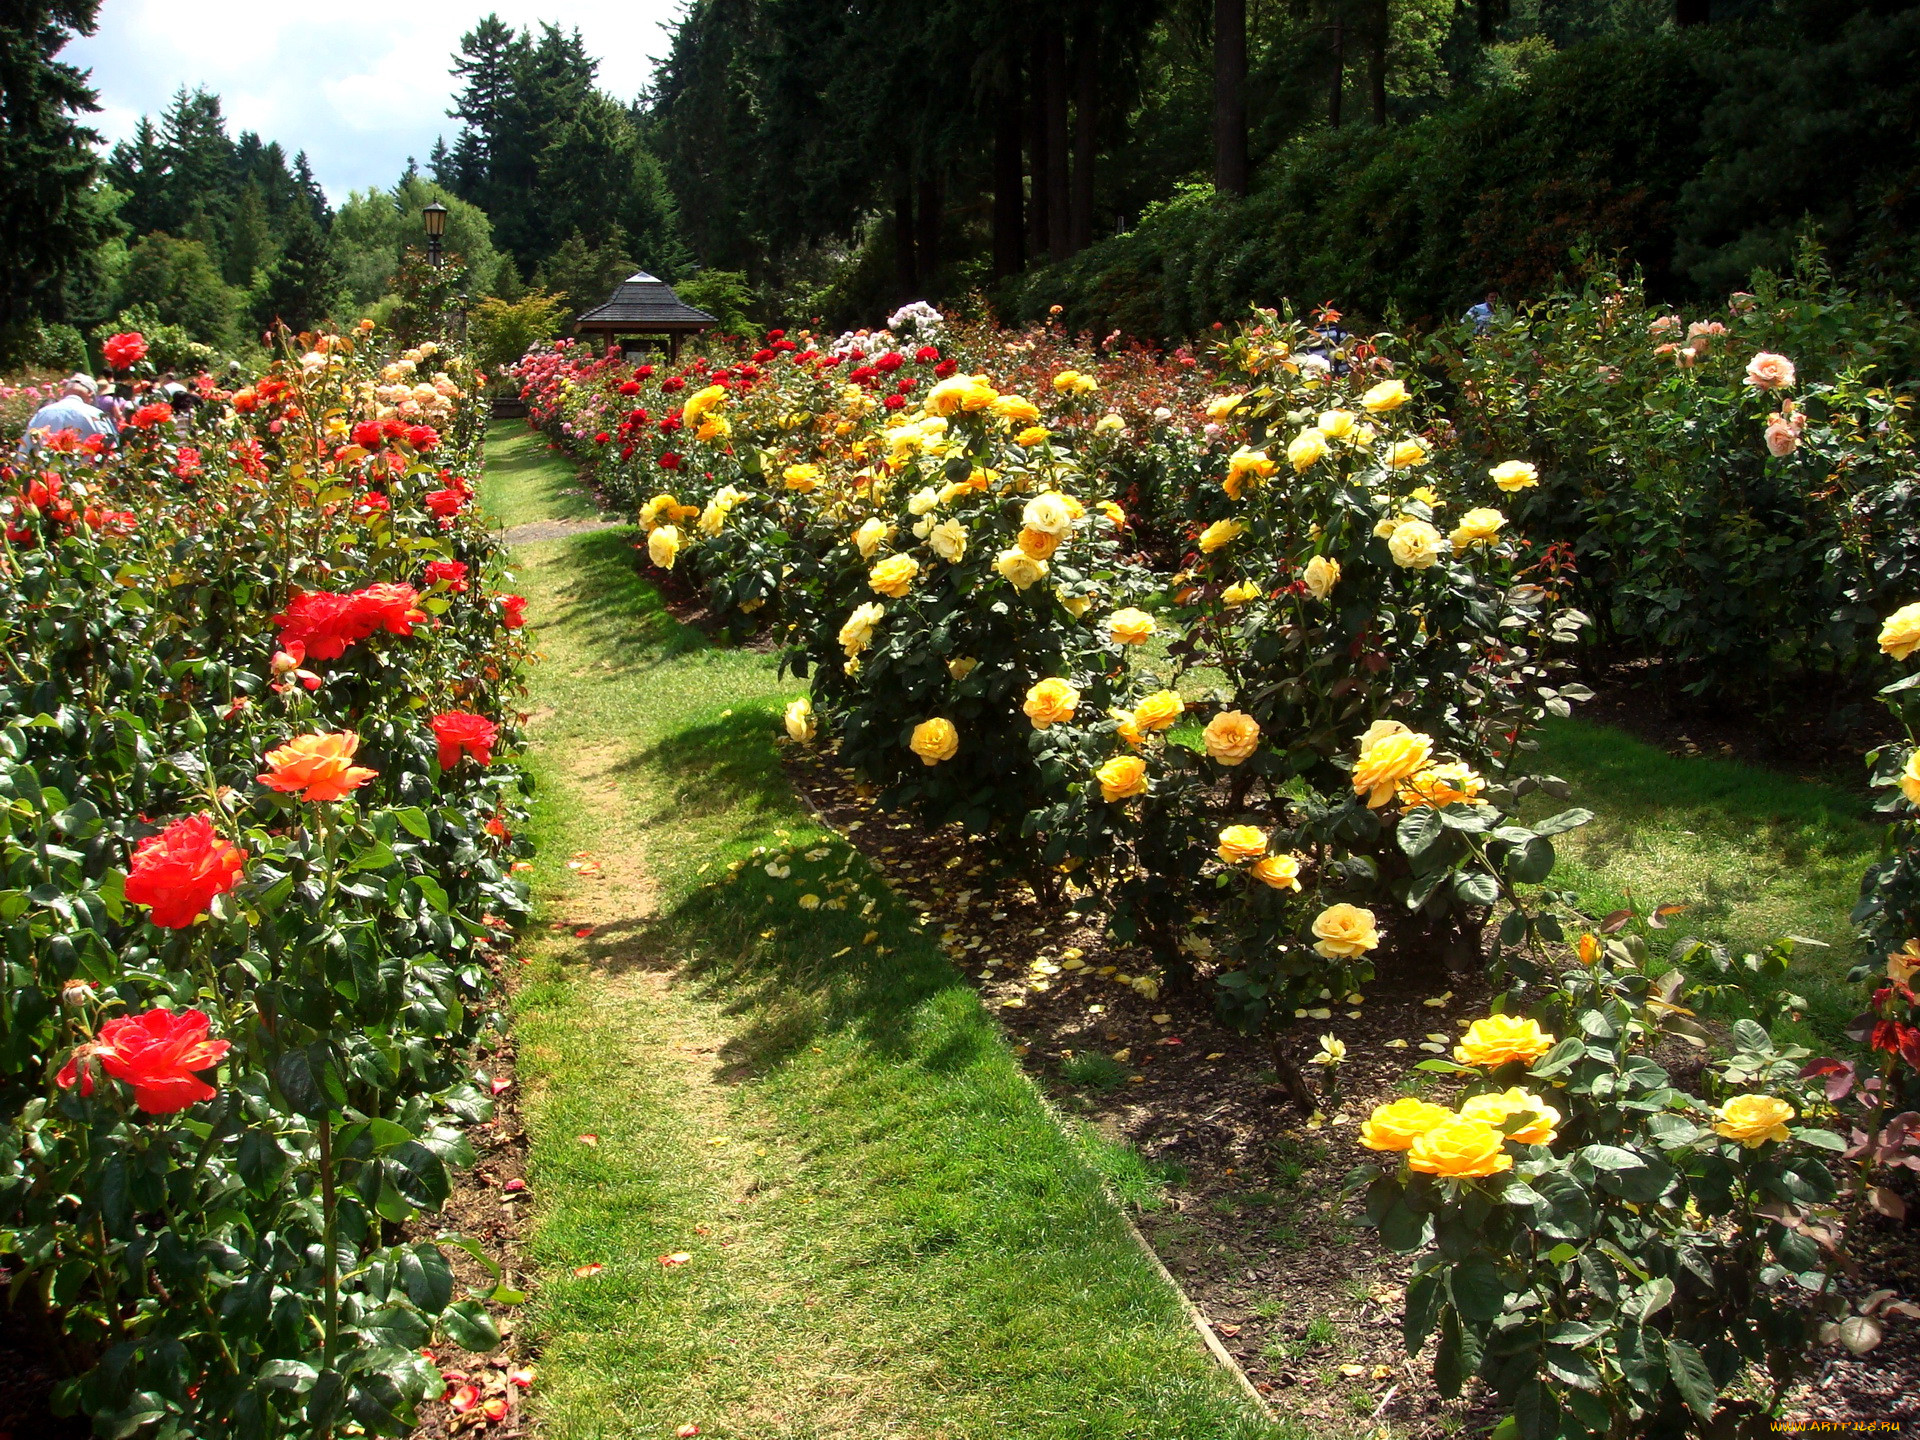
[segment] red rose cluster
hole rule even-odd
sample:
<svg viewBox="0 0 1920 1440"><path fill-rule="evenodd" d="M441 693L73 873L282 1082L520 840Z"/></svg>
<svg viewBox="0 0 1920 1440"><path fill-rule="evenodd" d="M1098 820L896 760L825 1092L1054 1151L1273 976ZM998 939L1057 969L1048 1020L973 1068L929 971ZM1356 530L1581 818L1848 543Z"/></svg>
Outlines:
<svg viewBox="0 0 1920 1440"><path fill-rule="evenodd" d="M297 643L306 659L318 661L337 659L352 645L382 630L401 636L411 636L413 624L431 623L428 615L418 607L419 594L410 584L380 583L346 595L323 592L297 593L284 612L273 619L280 628L279 649L290 652Z"/></svg>
<svg viewBox="0 0 1920 1440"><path fill-rule="evenodd" d="M232 1048L229 1041L209 1039L209 1018L198 1009L182 1012L154 1009L141 1016L116 1018L103 1024L96 1039L78 1048L56 1076L61 1088L78 1088L84 1096L94 1091L93 1064L132 1087L135 1106L150 1114L169 1114L215 1096L216 1090L196 1074L213 1068Z"/></svg>

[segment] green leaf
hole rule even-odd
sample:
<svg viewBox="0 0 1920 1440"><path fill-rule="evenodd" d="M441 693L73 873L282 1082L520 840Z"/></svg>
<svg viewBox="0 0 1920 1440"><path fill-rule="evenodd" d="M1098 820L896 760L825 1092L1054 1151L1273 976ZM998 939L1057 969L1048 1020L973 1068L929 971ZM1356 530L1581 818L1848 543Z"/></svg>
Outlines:
<svg viewBox="0 0 1920 1440"><path fill-rule="evenodd" d="M426 813L417 807L405 807L391 812L398 824L416 838L422 841L428 841L431 836L430 823Z"/></svg>
<svg viewBox="0 0 1920 1440"><path fill-rule="evenodd" d="M1401 850L1410 857L1417 857L1427 849L1446 831L1437 811L1428 806L1410 810L1400 821L1395 835Z"/></svg>
<svg viewBox="0 0 1920 1440"><path fill-rule="evenodd" d="M1466 1320L1482 1324L1492 1323L1504 1310L1510 1288L1499 1267L1486 1255L1474 1255L1454 1266L1449 1276L1449 1290L1455 1305Z"/></svg>
<svg viewBox="0 0 1920 1440"><path fill-rule="evenodd" d="M1536 1078L1550 1078L1566 1072L1588 1053L1585 1044L1578 1037L1568 1036L1557 1043L1531 1067L1530 1073Z"/></svg>
<svg viewBox="0 0 1920 1440"><path fill-rule="evenodd" d="M477 1301L461 1300L450 1305L439 1315L441 1328L454 1343L469 1351L482 1353L492 1350L500 1343L500 1337L491 1319Z"/></svg>
<svg viewBox="0 0 1920 1440"><path fill-rule="evenodd" d="M1646 1165L1646 1160L1634 1152L1620 1147L1602 1144L1588 1145L1578 1152L1578 1157L1598 1171L1626 1171L1640 1168Z"/></svg>
<svg viewBox="0 0 1920 1440"><path fill-rule="evenodd" d="M1717 1407L1718 1389L1699 1350L1684 1340L1665 1337L1662 1342L1671 1378L1685 1403L1703 1420L1711 1420Z"/></svg>
<svg viewBox="0 0 1920 1440"><path fill-rule="evenodd" d="M1574 807L1535 823L1529 826L1537 836L1548 837L1566 832L1590 823L1594 818L1594 813L1583 808Z"/></svg>

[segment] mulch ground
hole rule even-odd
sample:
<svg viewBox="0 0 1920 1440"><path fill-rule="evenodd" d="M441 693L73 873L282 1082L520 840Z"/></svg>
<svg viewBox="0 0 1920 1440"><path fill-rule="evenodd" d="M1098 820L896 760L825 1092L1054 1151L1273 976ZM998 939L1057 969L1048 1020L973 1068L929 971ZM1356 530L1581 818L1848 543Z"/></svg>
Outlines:
<svg viewBox="0 0 1920 1440"><path fill-rule="evenodd" d="M1350 1172L1379 1158L1358 1144L1357 1126L1375 1105L1409 1093L1413 1063L1450 1046L1465 1023L1486 1011L1482 980L1384 961L1362 1004L1332 1006L1331 1019L1306 1019L1287 1044L1301 1062L1332 1032L1349 1047L1336 1091L1309 1070L1319 1108L1304 1115L1279 1083L1263 1044L1221 1024L1205 989L1144 997L1128 981L1155 972L1144 949L1106 942L1094 913L1038 903L1027 880L1007 874L990 847L953 829L931 832L904 816L882 812L856 778L821 751L789 748L786 765L796 789L820 818L864 852L928 926L1004 1022L1030 1075L1060 1109L1135 1149L1166 1183L1164 1204L1135 1214L1142 1232L1259 1392L1279 1411L1325 1424L1387 1425L1410 1440L1483 1432L1500 1413L1471 1387L1462 1400L1445 1401L1430 1382L1429 1356L1407 1357L1399 1335L1408 1262L1379 1245L1343 1189ZM1920 1332L1896 1320L1886 1343L1863 1358L1823 1350L1791 1413L1810 1420L1906 1418L1920 1435ZM1913 1229L1872 1220L1861 1273L1845 1287L1856 1296L1883 1285L1920 1297L1920 1243ZM1660 1055L1684 1086L1689 1054Z"/></svg>

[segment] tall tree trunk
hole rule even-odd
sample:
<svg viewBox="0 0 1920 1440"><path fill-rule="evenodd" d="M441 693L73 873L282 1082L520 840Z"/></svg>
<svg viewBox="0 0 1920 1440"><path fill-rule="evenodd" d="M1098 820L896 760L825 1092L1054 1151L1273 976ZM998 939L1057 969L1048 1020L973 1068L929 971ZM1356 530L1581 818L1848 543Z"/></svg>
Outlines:
<svg viewBox="0 0 1920 1440"><path fill-rule="evenodd" d="M1048 221L1049 168L1046 135L1046 52L1043 32L1036 31L1032 39L1028 72L1029 102L1027 109L1026 133L1031 181L1028 198L1029 254L1035 257L1047 255L1051 249Z"/></svg>
<svg viewBox="0 0 1920 1440"><path fill-rule="evenodd" d="M1074 47L1074 150L1071 183L1071 246L1076 253L1093 242L1095 153L1097 147L1100 92L1100 53L1097 15L1088 12Z"/></svg>
<svg viewBox="0 0 1920 1440"><path fill-rule="evenodd" d="M1478 37L1482 44L1492 44L1496 38L1498 27L1511 17L1511 0L1475 0L1475 15Z"/></svg>
<svg viewBox="0 0 1920 1440"><path fill-rule="evenodd" d="M1215 188L1223 193L1244 196L1248 191L1249 171L1246 104L1247 52L1246 0L1214 0L1214 90Z"/></svg>
<svg viewBox="0 0 1920 1440"><path fill-rule="evenodd" d="M1342 121L1342 107L1345 78L1345 50L1346 28L1343 20L1335 19L1331 24L1332 77L1329 107L1329 127L1335 129L1340 128Z"/></svg>
<svg viewBox="0 0 1920 1440"><path fill-rule="evenodd" d="M919 182L916 248L916 280L922 291L932 284L934 273L940 263L941 229L944 211L944 185L937 173L922 176Z"/></svg>
<svg viewBox="0 0 1920 1440"><path fill-rule="evenodd" d="M1391 21L1388 0L1374 0L1371 10L1368 41L1368 77L1372 115L1375 125L1385 126L1387 118L1387 76Z"/></svg>
<svg viewBox="0 0 1920 1440"><path fill-rule="evenodd" d="M897 179L894 204L893 238L896 255L896 289L902 301L914 299L919 280L916 262L916 241L913 214L913 197L908 177L903 174Z"/></svg>
<svg viewBox="0 0 1920 1440"><path fill-rule="evenodd" d="M1048 19L1043 35L1045 79L1045 146L1047 154L1047 224L1050 254L1057 260L1072 254L1070 221L1069 174L1069 105L1065 37L1057 17Z"/></svg>
<svg viewBox="0 0 1920 1440"><path fill-rule="evenodd" d="M1022 129L1018 68L1004 95L995 116L993 164L993 242L994 274L997 280L1019 272L1024 265Z"/></svg>
<svg viewBox="0 0 1920 1440"><path fill-rule="evenodd" d="M1711 19L1711 0L1676 0L1675 13L1675 22L1678 27L1687 27L1709 23Z"/></svg>

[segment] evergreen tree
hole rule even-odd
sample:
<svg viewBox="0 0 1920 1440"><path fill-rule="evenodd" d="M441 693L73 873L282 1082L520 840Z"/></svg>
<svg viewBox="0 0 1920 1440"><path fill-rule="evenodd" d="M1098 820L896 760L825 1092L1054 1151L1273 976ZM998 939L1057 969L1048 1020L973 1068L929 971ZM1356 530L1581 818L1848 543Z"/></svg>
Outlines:
<svg viewBox="0 0 1920 1440"><path fill-rule="evenodd" d="M97 109L96 98L80 69L55 59L72 35L93 33L98 0L16 0L0 19L0 328L0 349L5 349L5 336L37 312L59 317L65 280L83 255L112 232L102 223L105 213L87 199L98 169L90 147L99 137L74 117Z"/></svg>
<svg viewBox="0 0 1920 1440"><path fill-rule="evenodd" d="M250 178L242 188L228 229L228 241L223 258L223 273L228 283L243 288L251 287L256 272L271 266L276 252L274 237L269 226L267 205L260 185Z"/></svg>
<svg viewBox="0 0 1920 1440"><path fill-rule="evenodd" d="M267 327L279 321L295 332L311 329L330 312L340 292L344 272L328 244L327 237L309 213L297 211L287 230L280 259L274 264L256 316Z"/></svg>

